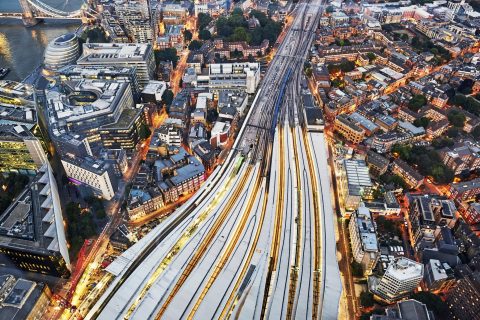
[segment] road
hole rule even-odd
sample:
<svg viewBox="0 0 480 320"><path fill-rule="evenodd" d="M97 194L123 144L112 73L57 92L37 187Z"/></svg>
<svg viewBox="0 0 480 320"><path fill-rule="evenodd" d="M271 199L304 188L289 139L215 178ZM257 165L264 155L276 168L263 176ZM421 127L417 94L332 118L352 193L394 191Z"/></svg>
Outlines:
<svg viewBox="0 0 480 320"><path fill-rule="evenodd" d="M203 186L183 205L107 268L114 278L105 293L90 311L86 318L109 319L115 318L134 319L205 319L234 317L245 318L332 318L337 316L341 285L335 253L334 217L332 207L324 133L308 131L303 116L303 107L299 93L303 64L310 48L319 19L324 7L321 0L298 3L293 20L270 65L231 151L222 165L216 168Z"/></svg>

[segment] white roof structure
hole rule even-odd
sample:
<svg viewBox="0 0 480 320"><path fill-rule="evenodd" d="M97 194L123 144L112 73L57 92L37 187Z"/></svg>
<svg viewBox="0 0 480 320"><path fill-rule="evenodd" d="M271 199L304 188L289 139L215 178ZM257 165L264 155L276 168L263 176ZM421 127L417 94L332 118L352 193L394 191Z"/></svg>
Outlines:
<svg viewBox="0 0 480 320"><path fill-rule="evenodd" d="M403 257L398 258L387 267L386 274L387 273L396 279L400 281L405 281L411 279L417 278L423 276L423 264L417 262Z"/></svg>

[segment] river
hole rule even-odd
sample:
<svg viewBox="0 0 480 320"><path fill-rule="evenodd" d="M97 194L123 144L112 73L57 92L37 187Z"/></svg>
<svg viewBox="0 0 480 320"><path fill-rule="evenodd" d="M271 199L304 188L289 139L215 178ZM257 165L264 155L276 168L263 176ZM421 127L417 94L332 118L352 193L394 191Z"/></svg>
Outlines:
<svg viewBox="0 0 480 320"><path fill-rule="evenodd" d="M21 80L31 73L33 69L42 62L44 50L49 41L60 35L76 30L80 24L80 21L48 21L31 28L25 28L20 20L12 19L0 19L0 68L7 67L12 69L5 79L17 80ZM83 2L82 0L41 0L46 4L63 11L73 11L79 8ZM0 0L0 12L21 12L20 6L17 0Z"/></svg>

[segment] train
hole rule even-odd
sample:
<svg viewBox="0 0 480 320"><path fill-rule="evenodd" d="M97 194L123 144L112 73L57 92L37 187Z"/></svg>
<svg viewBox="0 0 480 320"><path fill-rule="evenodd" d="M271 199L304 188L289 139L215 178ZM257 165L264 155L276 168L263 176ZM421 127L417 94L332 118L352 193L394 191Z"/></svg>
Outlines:
<svg viewBox="0 0 480 320"><path fill-rule="evenodd" d="M278 119L278 115L283 98L284 92L285 94L286 85L288 81L292 71L292 67L289 67L281 83L279 95L275 103L274 109L274 113L272 122L271 131L271 135L274 136L275 130L277 123Z"/></svg>

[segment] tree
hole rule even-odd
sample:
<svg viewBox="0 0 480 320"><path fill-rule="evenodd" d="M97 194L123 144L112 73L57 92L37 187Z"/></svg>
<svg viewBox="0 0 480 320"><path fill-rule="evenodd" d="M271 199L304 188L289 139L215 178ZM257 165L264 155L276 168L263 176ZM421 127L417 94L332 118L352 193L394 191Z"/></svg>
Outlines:
<svg viewBox="0 0 480 320"><path fill-rule="evenodd" d="M151 131L149 127L145 124L141 124L141 125L139 129L139 138L142 140L144 140L151 136Z"/></svg>
<svg viewBox="0 0 480 320"><path fill-rule="evenodd" d="M90 211L81 211L78 203L70 202L65 206L65 212L67 223L67 234L68 238L71 248L70 253L74 257L83 244L84 240L96 235L96 232L94 227L95 225Z"/></svg>
<svg viewBox="0 0 480 320"><path fill-rule="evenodd" d="M352 275L355 277L363 277L363 269L362 265L354 260L353 260L351 264L352 271Z"/></svg>
<svg viewBox="0 0 480 320"><path fill-rule="evenodd" d="M269 19L267 15L264 12L256 10L251 10L250 15L250 17L255 17L259 22L261 27L263 27L268 23Z"/></svg>
<svg viewBox="0 0 480 320"><path fill-rule="evenodd" d="M163 94L162 94L161 102L167 106L170 106L172 103L174 96L173 92L170 90L165 90Z"/></svg>
<svg viewBox="0 0 480 320"><path fill-rule="evenodd" d="M108 37L102 27L93 27L95 28L88 29L84 31L80 38L81 42L85 42L89 41L91 43L107 43L109 42Z"/></svg>
<svg viewBox="0 0 480 320"><path fill-rule="evenodd" d="M423 127L425 129L427 128L430 121L431 120L427 117L422 117L420 118L415 120L413 123L416 127Z"/></svg>
<svg viewBox="0 0 480 320"><path fill-rule="evenodd" d="M408 35L409 34L403 33L402 32L401 39L402 41L407 42L409 38Z"/></svg>
<svg viewBox="0 0 480 320"><path fill-rule="evenodd" d="M408 108L413 111L416 112L425 105L426 105L427 101L427 99L424 95L418 94L416 95L414 95L408 103Z"/></svg>
<svg viewBox="0 0 480 320"><path fill-rule="evenodd" d="M393 235L399 235L400 233L399 229L397 225L394 221L388 219L383 216L379 216L376 220L377 227L384 232Z"/></svg>
<svg viewBox="0 0 480 320"><path fill-rule="evenodd" d="M335 40L335 44L338 46L350 46L351 44L349 40L347 39L340 39L336 38Z"/></svg>
<svg viewBox="0 0 480 320"><path fill-rule="evenodd" d="M475 139L480 139L480 125L477 125L472 131L471 133Z"/></svg>
<svg viewBox="0 0 480 320"><path fill-rule="evenodd" d="M234 58L239 58L243 57L243 52L238 50L236 47L235 50L231 52L231 57Z"/></svg>
<svg viewBox="0 0 480 320"><path fill-rule="evenodd" d="M207 122L212 124L213 123L218 119L218 115L219 115L217 110L215 109L209 109L207 112L206 120Z"/></svg>
<svg viewBox="0 0 480 320"><path fill-rule="evenodd" d="M370 63L374 61L376 58L376 57L375 53L371 52L368 52L367 54L367 58L368 58Z"/></svg>
<svg viewBox="0 0 480 320"><path fill-rule="evenodd" d="M460 133L458 128L456 127L452 127L447 130L447 136L450 138L454 138L458 137Z"/></svg>
<svg viewBox="0 0 480 320"><path fill-rule="evenodd" d="M255 62L255 57L251 54L249 54L248 57L248 61L251 62Z"/></svg>
<svg viewBox="0 0 480 320"><path fill-rule="evenodd" d="M332 6L328 6L326 9L326 13L330 13L330 14L334 12L334 7Z"/></svg>
<svg viewBox="0 0 480 320"><path fill-rule="evenodd" d="M229 39L232 41L244 41L248 42L251 40L251 36L249 35L244 27L236 27L233 33Z"/></svg>
<svg viewBox="0 0 480 320"><path fill-rule="evenodd" d="M312 76L313 72L312 68L307 68L305 71L305 75L309 78Z"/></svg>
<svg viewBox="0 0 480 320"><path fill-rule="evenodd" d="M157 66L158 66L161 61L171 61L173 65L175 68L178 60L177 51L175 48L167 48L163 50L155 50L154 53L155 59Z"/></svg>
<svg viewBox="0 0 480 320"><path fill-rule="evenodd" d="M331 81L331 86L334 87L339 88L344 87L345 84L344 83L341 79L336 78L332 80Z"/></svg>
<svg viewBox="0 0 480 320"><path fill-rule="evenodd" d="M199 13L197 19L197 27L199 31L203 30L209 25L212 20L211 16L209 14L203 13Z"/></svg>
<svg viewBox="0 0 480 320"><path fill-rule="evenodd" d="M186 29L186 31L185 29L183 33L184 37L184 40L187 42L192 40L193 36L192 32L190 30Z"/></svg>
<svg viewBox="0 0 480 320"><path fill-rule="evenodd" d="M0 194L0 212L4 212L12 202L15 197L23 191L25 187L29 182L28 176L16 173L9 173L8 176L0 175L0 186L4 186Z"/></svg>
<svg viewBox="0 0 480 320"><path fill-rule="evenodd" d="M197 40L192 40L189 45L188 48L189 50L194 51L200 49L202 46L202 42Z"/></svg>
<svg viewBox="0 0 480 320"><path fill-rule="evenodd" d="M203 30L199 31L199 39L203 40L207 40L211 39L211 34L209 30Z"/></svg>
<svg viewBox="0 0 480 320"><path fill-rule="evenodd" d="M436 149L441 149L445 147L451 147L454 145L454 141L451 139L447 137L441 137L434 139L432 142L432 146Z"/></svg>
<svg viewBox="0 0 480 320"><path fill-rule="evenodd" d="M457 89L457 91L463 94L467 95L472 93L472 88L474 83L475 82L471 79L468 78L463 80Z"/></svg>
<svg viewBox="0 0 480 320"><path fill-rule="evenodd" d="M360 295L360 302L363 307L367 307L368 308L373 307L375 302L373 296L373 294L367 291L363 291Z"/></svg>
<svg viewBox="0 0 480 320"><path fill-rule="evenodd" d="M391 149L392 154L397 155L403 160L407 161L410 159L411 155L411 150L412 150L411 146L404 144L395 144L394 146L393 144L392 151Z"/></svg>
<svg viewBox="0 0 480 320"><path fill-rule="evenodd" d="M461 112L457 110L453 110L449 112L447 116L450 123L452 125L457 128L463 128L465 123L466 119L465 115Z"/></svg>

